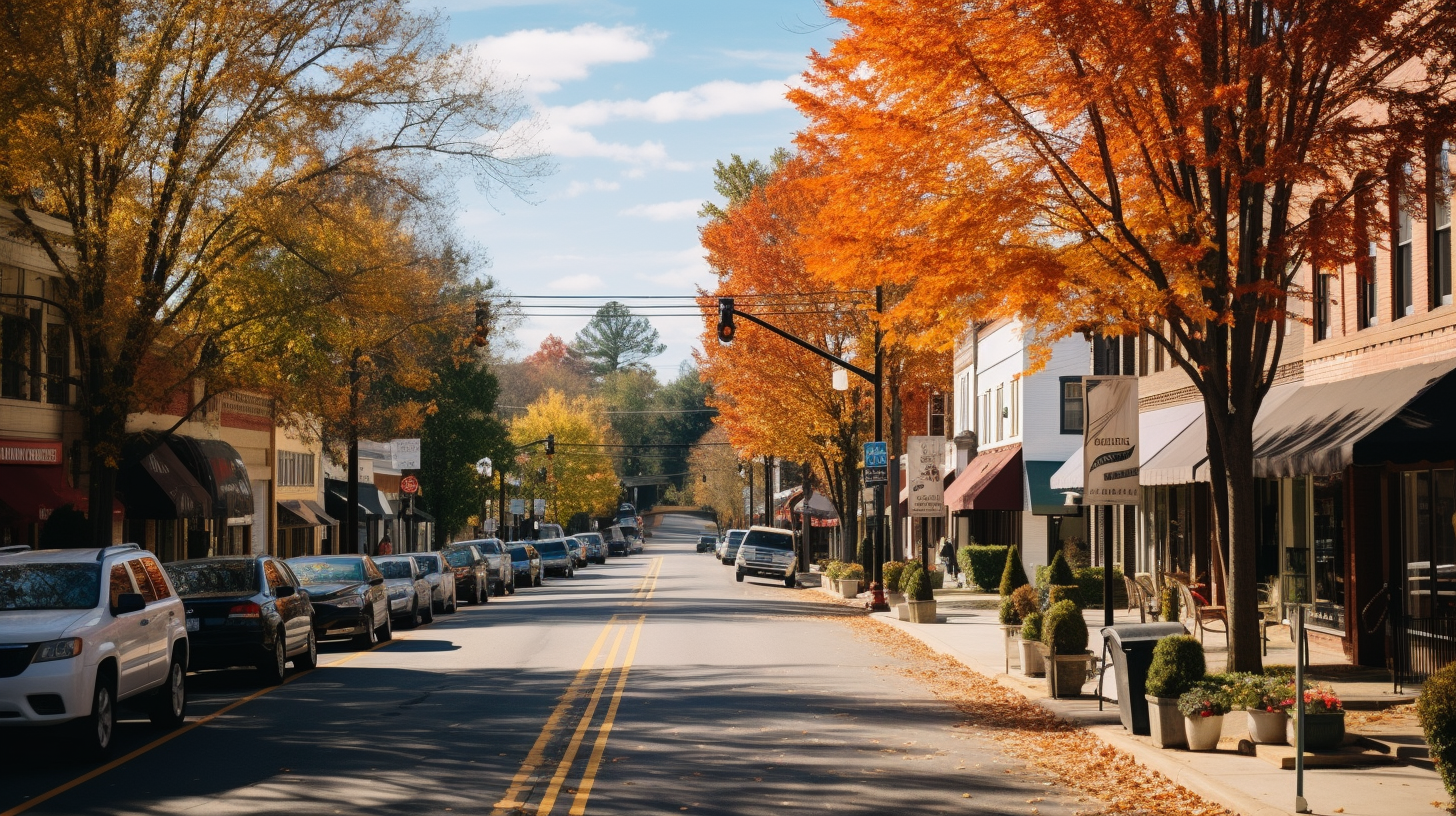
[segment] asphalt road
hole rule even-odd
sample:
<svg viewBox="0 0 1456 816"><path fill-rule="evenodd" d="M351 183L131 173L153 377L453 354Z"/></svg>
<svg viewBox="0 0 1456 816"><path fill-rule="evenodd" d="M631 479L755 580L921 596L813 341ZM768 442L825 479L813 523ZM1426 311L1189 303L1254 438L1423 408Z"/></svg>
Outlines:
<svg viewBox="0 0 1456 816"><path fill-rule="evenodd" d="M28 814L493 814L778 814L803 812L927 814L1076 813L1079 804L1051 780L1006 755L996 741L957 726L955 712L895 670L895 663L833 617L854 613L806 591L752 578L741 584L711 556L692 552L701 522L682 515L667 518L641 553L447 616L367 653L326 644L321 669L291 675L286 685L263 691L245 671L192 675L189 725L169 734L152 729L139 714L121 724L114 760L101 766L76 763L57 740L38 731L0 730L0 816Z"/></svg>

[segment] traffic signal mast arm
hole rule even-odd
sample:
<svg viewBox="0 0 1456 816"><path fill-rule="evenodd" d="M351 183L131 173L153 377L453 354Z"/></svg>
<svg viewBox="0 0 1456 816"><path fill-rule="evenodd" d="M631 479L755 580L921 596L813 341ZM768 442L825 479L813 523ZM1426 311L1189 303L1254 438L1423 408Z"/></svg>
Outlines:
<svg viewBox="0 0 1456 816"><path fill-rule="evenodd" d="M880 378L876 373L865 370L833 355L796 336L789 333L753 315L738 310L734 307L730 298L720 299L720 315L733 315L741 317L772 332L861 377L878 389L880 385Z"/></svg>

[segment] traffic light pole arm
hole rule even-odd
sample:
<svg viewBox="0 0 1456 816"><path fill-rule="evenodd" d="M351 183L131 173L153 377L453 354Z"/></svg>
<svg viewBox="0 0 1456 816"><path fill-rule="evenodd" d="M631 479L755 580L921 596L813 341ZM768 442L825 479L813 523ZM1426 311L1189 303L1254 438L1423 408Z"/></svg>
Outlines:
<svg viewBox="0 0 1456 816"><path fill-rule="evenodd" d="M819 356L832 362L864 379L878 389L880 385L880 378L877 374L858 367L839 358L794 335L787 332L755 316L733 308L731 312L782 337Z"/></svg>

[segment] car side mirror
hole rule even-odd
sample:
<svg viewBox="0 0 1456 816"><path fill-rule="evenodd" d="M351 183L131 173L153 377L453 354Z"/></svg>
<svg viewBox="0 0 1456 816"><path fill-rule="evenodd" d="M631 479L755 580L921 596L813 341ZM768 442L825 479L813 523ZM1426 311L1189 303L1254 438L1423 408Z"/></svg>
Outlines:
<svg viewBox="0 0 1456 816"><path fill-rule="evenodd" d="M274 588L274 595L278 598L285 598L294 596L296 592L296 588L294 586L285 584Z"/></svg>
<svg viewBox="0 0 1456 816"><path fill-rule="evenodd" d="M127 614L144 610L146 605L144 597L138 593L123 593L118 596L118 600L116 604L113 608L113 615L119 615Z"/></svg>
<svg viewBox="0 0 1456 816"><path fill-rule="evenodd" d="M379 586L384 583L384 579L381 576L376 578L371 578L368 583L372 586Z"/></svg>

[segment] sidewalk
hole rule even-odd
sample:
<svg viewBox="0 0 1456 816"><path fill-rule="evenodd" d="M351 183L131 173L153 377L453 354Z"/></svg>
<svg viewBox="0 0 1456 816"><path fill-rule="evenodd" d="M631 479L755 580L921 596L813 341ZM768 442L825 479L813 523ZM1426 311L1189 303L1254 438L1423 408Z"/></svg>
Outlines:
<svg viewBox="0 0 1456 816"><path fill-rule="evenodd" d="M1047 695L1045 679L1022 676L1013 653L1008 674L1006 651L992 596L952 590L940 594L939 623L932 625L901 622L891 613L875 613L871 616L914 637L940 653L945 654L1015 690L1187 788L1244 816L1283 816L1294 813L1295 774L1263 759L1237 753L1237 739L1246 736L1243 717L1238 711L1224 720L1224 740L1216 752L1155 749L1148 737L1132 735L1121 726L1116 702L1108 702L1099 712L1095 681L1087 683L1083 698L1055 701ZM1409 707L1382 713L1353 712L1347 716L1348 731L1378 737L1390 757L1374 756L1388 762L1370 767L1305 769L1305 796L1314 813L1353 816L1403 816L1407 814L1440 814L1448 798L1437 774L1422 760L1407 765L1394 760L1395 756L1423 755L1424 743ZM1378 708L1409 701L1410 697L1393 695L1385 674L1366 672L1344 665L1343 656L1315 654L1311 661L1320 667L1312 676L1333 686L1341 697L1362 708ZM1295 655L1286 629L1270 628L1267 664L1292 663ZM1227 652L1223 634L1211 633L1205 639L1210 672L1222 670ZM1086 610L1092 653L1101 654L1103 611ZM1119 610L1114 613L1115 624L1139 623L1138 614ZM1109 698L1115 695L1116 682L1110 670L1103 691Z"/></svg>

